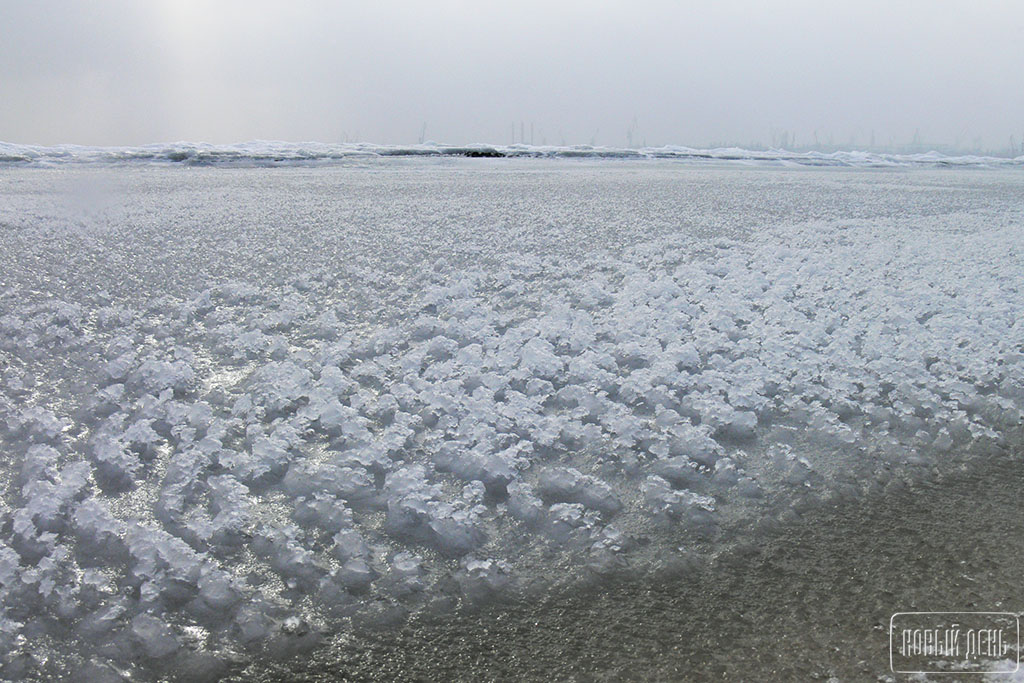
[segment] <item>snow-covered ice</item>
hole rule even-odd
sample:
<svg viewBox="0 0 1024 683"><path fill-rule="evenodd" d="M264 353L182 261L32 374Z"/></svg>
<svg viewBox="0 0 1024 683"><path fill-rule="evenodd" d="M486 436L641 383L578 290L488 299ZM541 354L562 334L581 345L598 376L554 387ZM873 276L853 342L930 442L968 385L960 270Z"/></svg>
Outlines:
<svg viewBox="0 0 1024 683"><path fill-rule="evenodd" d="M676 220L665 189L684 192L704 181L666 166L531 166L525 161L462 187L469 166L436 164L352 169L319 178L342 193L370 172L428 202L438 178L473 196L449 202L450 213L407 218L374 199L395 240L381 246L364 221L354 233L287 193L294 169L150 169L113 205L93 206L77 224L39 202L36 189L60 182L52 169L24 169L1 181L17 191L0 211L0 229L11 267L0 276L0 434L6 466L0 476L0 673L6 677L217 672L250 656L284 657L313 646L330 632L500 599L525 590L616 574L643 575L673 564L677 550L711 553L743 519L776 520L839 495L862 495L922 467L984 451L1024 420L1024 256L1018 171L874 171L803 170L774 187L783 170L730 171L723 183L764 183L789 196L774 220L758 213L755 193L734 228L702 231L705 208ZM563 172L619 186L618 239L599 246L537 209L508 217L500 236L487 221L502 209L488 188L509 178L534 199L557 187ZM232 213L233 197L187 187L198 215L170 210L182 231L163 235L144 215L163 211L162 175L205 172L214 183L268 186L275 203L250 223ZM866 184L905 208L901 214L879 215L842 182ZM430 237L449 260L435 263L413 248L424 223L440 225ZM805 215L804 194L841 202L825 215ZM305 261L282 246L290 240L313 242L319 252ZM564 235L561 244L506 231L538 223L541 236ZM568 197L587 225L605 210ZM211 244L230 271L211 267ZM634 191L654 193L636 205Z"/></svg>

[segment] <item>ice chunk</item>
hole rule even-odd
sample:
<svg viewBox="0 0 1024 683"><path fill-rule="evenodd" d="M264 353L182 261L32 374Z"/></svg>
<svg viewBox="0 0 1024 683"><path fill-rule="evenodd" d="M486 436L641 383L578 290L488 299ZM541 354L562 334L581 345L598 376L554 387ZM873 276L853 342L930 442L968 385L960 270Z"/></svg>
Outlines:
<svg viewBox="0 0 1024 683"><path fill-rule="evenodd" d="M343 562L347 562L352 559L359 558L365 558L371 551L360 533L353 529L343 529L334 535L333 539L334 545L332 549L332 554Z"/></svg>
<svg viewBox="0 0 1024 683"><path fill-rule="evenodd" d="M265 486L277 480L283 475L289 463L293 456L285 442L281 439L273 437L260 437L255 440L247 457L241 454L236 454L228 460L232 469L239 478L250 487L260 487Z"/></svg>
<svg viewBox="0 0 1024 683"><path fill-rule="evenodd" d="M449 443L440 448L435 460L439 470L452 472L466 481L480 481L489 490L499 494L504 493L506 487L515 477L514 465L516 458L516 451L511 449L498 453L490 453L477 450L463 451L461 444Z"/></svg>
<svg viewBox="0 0 1024 683"><path fill-rule="evenodd" d="M251 518L250 509L250 489L230 475L219 475L209 477L206 482L210 495L210 508L213 514L211 533L211 541L216 544L233 545L241 543L247 535L247 529Z"/></svg>
<svg viewBox="0 0 1024 683"><path fill-rule="evenodd" d="M152 459L156 454L158 446L163 442L163 438L152 428L152 420L139 420L131 425L123 434L122 438L130 449L144 459Z"/></svg>
<svg viewBox="0 0 1024 683"><path fill-rule="evenodd" d="M532 377L553 378L560 374L563 368L563 362L555 354L554 349L549 342L536 336L525 343L520 352L519 368Z"/></svg>
<svg viewBox="0 0 1024 683"><path fill-rule="evenodd" d="M75 510L72 516L73 527L79 540L79 548L82 554L96 563L105 563L116 564L127 559L127 547L122 539L126 526L112 515L104 503L94 498L82 502Z"/></svg>
<svg viewBox="0 0 1024 683"><path fill-rule="evenodd" d="M468 556L462 561L460 570L456 573L455 577L464 595L471 601L478 601L489 597L506 589L511 582L510 567L504 561L488 559L480 560Z"/></svg>
<svg viewBox="0 0 1024 683"><path fill-rule="evenodd" d="M155 658L164 657L178 650L180 644L171 627L159 619L148 614L141 614L132 619L131 626L131 631L142 650L148 657Z"/></svg>
<svg viewBox="0 0 1024 683"><path fill-rule="evenodd" d="M132 352L126 352L106 364L105 371L107 378L111 381L117 383L121 383L125 382L136 363L136 355Z"/></svg>
<svg viewBox="0 0 1024 683"><path fill-rule="evenodd" d="M433 501L427 504L428 526L432 533L435 546L444 554L450 556L460 556L469 552L484 542L486 536L478 521L479 508L466 509L449 503Z"/></svg>
<svg viewBox="0 0 1024 683"><path fill-rule="evenodd" d="M241 593L237 590L228 574L208 568L202 572L198 581L199 597L211 608L215 610L225 610L237 603L242 597Z"/></svg>
<svg viewBox="0 0 1024 683"><path fill-rule="evenodd" d="M700 494L687 490L673 490L667 481L655 475L650 475L641 486L641 492L648 507L657 515L663 515L671 519L685 521L700 527L708 528L712 524L714 519L715 503L712 497Z"/></svg>
<svg viewBox="0 0 1024 683"><path fill-rule="evenodd" d="M168 388L177 394L187 394L195 388L196 380L192 367L184 360L166 361L146 360L137 367L128 378L128 383L152 394L159 394ZM112 379L121 381L122 377L112 377Z"/></svg>
<svg viewBox="0 0 1024 683"><path fill-rule="evenodd" d="M38 479L54 480L57 475L55 466L60 458L60 453L50 446L37 444L29 447L25 454L21 469L21 479L23 483Z"/></svg>
<svg viewBox="0 0 1024 683"><path fill-rule="evenodd" d="M354 504L369 500L376 492L373 478L364 470L350 467L314 463L304 460L298 460L290 465L283 482L284 488L293 495L310 498L319 495L332 495Z"/></svg>
<svg viewBox="0 0 1024 683"><path fill-rule="evenodd" d="M698 489L707 482L709 469L701 470L701 466L686 456L677 456L657 461L652 468L654 473L667 480L678 488Z"/></svg>
<svg viewBox="0 0 1024 683"><path fill-rule="evenodd" d="M142 464L137 455L131 452L121 441L106 435L101 435L94 439L90 449L91 458L96 468L96 475L100 485L113 490L118 490L134 486L136 476L141 470Z"/></svg>
<svg viewBox="0 0 1024 683"><path fill-rule="evenodd" d="M545 511L543 502L533 493L533 489L528 484L521 482L512 482L507 488L509 495L507 505L511 514L518 519L528 524L537 524L542 518Z"/></svg>
<svg viewBox="0 0 1024 683"><path fill-rule="evenodd" d="M312 377L310 371L289 361L283 362L270 362L253 373L251 389L257 403L265 407L269 417L284 415L296 409L304 401L308 400L311 391Z"/></svg>
<svg viewBox="0 0 1024 683"><path fill-rule="evenodd" d="M50 410L41 406L34 406L23 410L16 416L8 420L10 430L15 434L23 434L31 443L53 443L64 430L71 426L70 421L59 418Z"/></svg>
<svg viewBox="0 0 1024 683"><path fill-rule="evenodd" d="M542 498L555 502L566 503L578 503L608 515L615 515L623 505L607 483L594 477L584 475L572 468L551 468L542 472L539 479L538 489Z"/></svg>
<svg viewBox="0 0 1024 683"><path fill-rule="evenodd" d="M260 529L254 538L252 547L257 554L269 560L272 567L289 583L290 587L301 587L306 590L311 589L328 570L319 557L303 544L301 531L292 524L281 524L265 525Z"/></svg>
<svg viewBox="0 0 1024 683"><path fill-rule="evenodd" d="M545 526L547 532L553 540L559 543L566 543L577 534L577 529L585 535L597 525L597 513L593 512L588 513L586 509L582 504L574 503L556 503L549 508Z"/></svg>
<svg viewBox="0 0 1024 683"><path fill-rule="evenodd" d="M377 577L376 573L363 558L352 558L345 563L334 575L334 579L349 590L358 591L366 589Z"/></svg>

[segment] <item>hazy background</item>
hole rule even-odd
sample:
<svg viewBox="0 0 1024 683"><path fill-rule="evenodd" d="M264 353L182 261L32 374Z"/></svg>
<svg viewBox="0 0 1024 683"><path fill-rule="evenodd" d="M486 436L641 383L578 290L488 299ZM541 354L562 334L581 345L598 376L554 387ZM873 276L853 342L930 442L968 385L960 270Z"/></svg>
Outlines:
<svg viewBox="0 0 1024 683"><path fill-rule="evenodd" d="M358 2L234 0L95 0L90 2L0 0L0 140L22 143L136 144L178 140L225 142L265 139L406 143L419 141L561 144L639 145L724 143L855 148L943 146L1010 153L1011 137L1019 155L1024 133L1024 1L945 1L631 2L570 1L518 2Z"/></svg>

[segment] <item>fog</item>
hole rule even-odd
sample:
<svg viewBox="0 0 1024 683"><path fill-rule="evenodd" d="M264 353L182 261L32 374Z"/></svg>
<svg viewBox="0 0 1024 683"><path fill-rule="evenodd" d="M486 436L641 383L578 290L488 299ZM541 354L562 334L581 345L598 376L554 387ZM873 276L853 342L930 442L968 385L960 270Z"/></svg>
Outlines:
<svg viewBox="0 0 1024 683"><path fill-rule="evenodd" d="M915 145L1008 152L1024 143L1024 2L930 2L538 2L494 3L441 1L429 3L226 0L214 3L185 0L72 2L0 0L0 141L40 144L74 143L107 145L189 140L219 143L263 139L404 143L417 141L611 145L718 144L876 148Z"/></svg>

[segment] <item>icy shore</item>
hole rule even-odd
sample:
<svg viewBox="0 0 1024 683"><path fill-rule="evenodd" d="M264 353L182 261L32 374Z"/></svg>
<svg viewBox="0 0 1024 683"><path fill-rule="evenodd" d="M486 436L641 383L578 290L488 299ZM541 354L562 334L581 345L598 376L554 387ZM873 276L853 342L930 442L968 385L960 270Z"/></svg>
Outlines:
<svg viewBox="0 0 1024 683"><path fill-rule="evenodd" d="M1024 156L1013 158L978 155L949 155L933 151L917 153L887 153L858 151L814 152L796 152L783 149L752 150L734 147L702 149L676 145L634 148L582 145L570 146L517 144L509 145L470 144L456 145L433 143L394 145L363 143L301 143L277 141L252 141L233 144L213 144L198 142L179 142L127 147L107 147L72 145L39 146L0 142L0 165L57 166L68 164L124 164L131 163L254 166L299 165L321 165L369 158L434 157L505 158L671 160L690 163L718 163L748 165L851 167L859 168L886 167L972 167L1017 168L1024 166Z"/></svg>
<svg viewBox="0 0 1024 683"><path fill-rule="evenodd" d="M5 461L0 516L0 674L13 678L77 673L89 680L114 680L122 673L212 677L250 656L286 657L354 624L400 623L409 613L437 613L561 583L651 573L726 541L739 519L783 519L795 509L887 485L895 469L920 467L995 443L1024 417L1024 260L1018 212L962 228L925 216L897 221L833 220L768 226L743 239L694 240L690 233L669 234L574 260L555 255L509 254L500 268L453 268L444 261L408 272L389 294L407 302L407 313L388 324L348 324L340 302L372 298L381 281L352 264L316 268L279 283L253 277L128 305L99 291L69 300L6 280L0 293L0 433Z"/></svg>

